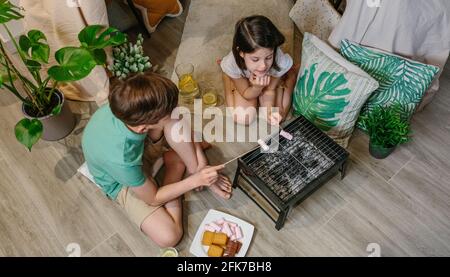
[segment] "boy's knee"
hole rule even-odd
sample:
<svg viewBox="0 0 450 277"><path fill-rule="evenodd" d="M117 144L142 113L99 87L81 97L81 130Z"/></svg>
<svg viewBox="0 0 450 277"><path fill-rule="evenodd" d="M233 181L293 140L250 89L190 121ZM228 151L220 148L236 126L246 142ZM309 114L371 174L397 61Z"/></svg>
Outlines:
<svg viewBox="0 0 450 277"><path fill-rule="evenodd" d="M180 227L179 229L178 227L168 232L165 232L163 236L156 242L161 248L168 247L175 247L181 240L183 236L183 229Z"/></svg>

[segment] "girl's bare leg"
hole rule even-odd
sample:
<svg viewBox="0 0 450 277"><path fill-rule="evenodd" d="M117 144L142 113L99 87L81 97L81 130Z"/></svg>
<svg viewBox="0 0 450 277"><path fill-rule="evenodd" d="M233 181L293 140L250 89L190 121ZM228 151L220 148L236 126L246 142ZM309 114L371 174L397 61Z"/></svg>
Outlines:
<svg viewBox="0 0 450 277"><path fill-rule="evenodd" d="M283 89L279 89L278 91L279 97L277 97L276 106L280 108L280 113L285 119L291 107L292 101L292 97L294 90L298 73L299 69L299 65L294 65L288 72L285 78L284 83Z"/></svg>
<svg viewBox="0 0 450 277"><path fill-rule="evenodd" d="M230 77L223 73L222 75L224 84L225 99L227 107L230 107L235 109L234 117L234 121L239 124L248 125L252 123L256 119L257 113L256 109L258 103L257 99L249 100L242 97L239 92L233 90L234 85Z"/></svg>

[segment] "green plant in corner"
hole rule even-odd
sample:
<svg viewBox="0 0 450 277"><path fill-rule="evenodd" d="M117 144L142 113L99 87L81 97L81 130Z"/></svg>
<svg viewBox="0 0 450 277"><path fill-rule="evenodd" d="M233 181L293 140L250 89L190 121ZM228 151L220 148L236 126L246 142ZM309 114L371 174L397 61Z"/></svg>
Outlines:
<svg viewBox="0 0 450 277"><path fill-rule="evenodd" d="M0 82L0 88L4 87L16 96L22 103L24 109L31 118L25 118L19 121L15 127L15 133L17 140L31 150L32 146L39 140L43 132L43 126L39 118L58 115L61 111L62 105L57 96L59 83L78 81L89 75L96 65L106 66L106 53L104 49L109 46L116 46L122 44L126 41L126 36L115 28L94 25L85 27L78 35L80 46L63 47L55 52L55 59L58 64L49 68L46 75L42 67L49 62L50 49L45 35L40 30L31 30L25 35L20 36L18 43L11 33L6 23L12 20L22 19L21 8L12 4L9 0L0 0L0 23L6 31L16 50L21 61L29 74L20 72L7 53L4 44L0 40L0 63L1 67ZM15 82L19 81L23 89L19 89Z"/></svg>
<svg viewBox="0 0 450 277"><path fill-rule="evenodd" d="M370 146L371 154L378 158L385 158L394 150L396 146L406 143L410 140L410 136L411 132L409 122L402 114L400 104L388 107L378 106L374 108L370 114L360 117L360 122L368 132L370 139ZM381 154L377 154L373 152L385 152Z"/></svg>

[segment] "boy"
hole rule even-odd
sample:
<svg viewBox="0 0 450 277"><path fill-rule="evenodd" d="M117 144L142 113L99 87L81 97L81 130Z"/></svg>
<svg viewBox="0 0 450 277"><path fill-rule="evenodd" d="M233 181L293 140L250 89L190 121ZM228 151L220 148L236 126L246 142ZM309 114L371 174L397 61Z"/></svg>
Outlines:
<svg viewBox="0 0 450 277"><path fill-rule="evenodd" d="M184 124L182 121L171 119L170 115L177 105L178 99L178 89L170 80L153 73L133 75L114 86L110 93L109 104L102 107L94 114L85 129L82 141L82 146L89 170L106 195L117 202L127 213L130 218L139 226L141 230L161 247L175 246L183 235L181 197L185 192L206 186L226 200L231 196L231 183L226 177L218 173L224 166L207 166L207 161L200 143L177 141L171 135L171 128L177 124ZM144 142L147 136L152 142L160 141L164 136L172 150L163 154L166 171L162 186L158 187L155 181L143 169ZM182 179L186 169L190 177Z"/></svg>

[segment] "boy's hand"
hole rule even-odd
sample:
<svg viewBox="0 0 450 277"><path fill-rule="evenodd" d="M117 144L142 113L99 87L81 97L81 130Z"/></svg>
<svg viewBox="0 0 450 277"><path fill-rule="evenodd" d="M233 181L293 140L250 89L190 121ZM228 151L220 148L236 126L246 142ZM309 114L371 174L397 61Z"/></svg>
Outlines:
<svg viewBox="0 0 450 277"><path fill-rule="evenodd" d="M219 178L219 173L217 172L225 167L222 163L222 165L212 166L208 166L191 176L195 179L194 180L195 183L198 187L203 186L210 186L216 182Z"/></svg>
<svg viewBox="0 0 450 277"><path fill-rule="evenodd" d="M249 79L250 84L255 87L261 87L259 88L266 87L270 84L271 78L269 75L267 75L260 77L255 76L257 75L252 74Z"/></svg>

